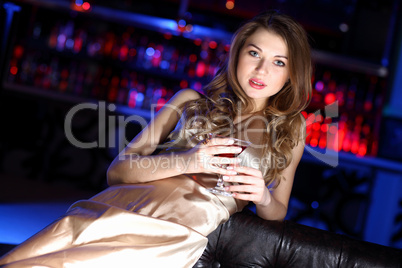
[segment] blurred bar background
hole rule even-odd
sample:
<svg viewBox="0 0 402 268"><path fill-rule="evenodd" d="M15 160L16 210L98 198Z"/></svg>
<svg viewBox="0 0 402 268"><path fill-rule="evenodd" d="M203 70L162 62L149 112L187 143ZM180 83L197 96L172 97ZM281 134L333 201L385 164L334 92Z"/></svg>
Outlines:
<svg viewBox="0 0 402 268"><path fill-rule="evenodd" d="M348 235L355 238L402 249L402 9L400 0L202 0L114 0L10 0L0 2L1 53L0 58L0 121L0 244L18 244L62 214L71 203L81 198L87 198L106 187L106 170L111 161L127 142L137 134L152 115L178 90L190 87L201 92L203 87L214 75L229 47L231 35L243 21L267 9L277 9L294 17L305 27L311 38L314 66L312 103L304 112L307 123L306 149L297 173L287 218L314 227Z"/></svg>

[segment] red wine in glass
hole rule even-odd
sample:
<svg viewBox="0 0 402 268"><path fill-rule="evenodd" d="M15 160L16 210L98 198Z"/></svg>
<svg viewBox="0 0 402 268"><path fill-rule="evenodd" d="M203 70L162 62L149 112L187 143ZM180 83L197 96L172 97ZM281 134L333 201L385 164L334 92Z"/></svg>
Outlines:
<svg viewBox="0 0 402 268"><path fill-rule="evenodd" d="M233 158L234 158L241 154L247 147L246 145L227 145L229 146L236 147L240 147L242 150L238 153L227 153L219 154L218 156L222 157ZM244 140L243 142L245 142Z"/></svg>
<svg viewBox="0 0 402 268"><path fill-rule="evenodd" d="M236 157L242 153L251 143L250 142L238 139L234 139L234 143L227 146L237 147L241 147L241 152L237 153L226 153L220 154L217 156L223 157L232 158ZM221 174L218 174L218 179L217 184L215 187L206 189L209 191L209 192L226 196L231 196L230 192L225 191L223 178ZM221 164L220 167L225 168L228 166L225 164Z"/></svg>

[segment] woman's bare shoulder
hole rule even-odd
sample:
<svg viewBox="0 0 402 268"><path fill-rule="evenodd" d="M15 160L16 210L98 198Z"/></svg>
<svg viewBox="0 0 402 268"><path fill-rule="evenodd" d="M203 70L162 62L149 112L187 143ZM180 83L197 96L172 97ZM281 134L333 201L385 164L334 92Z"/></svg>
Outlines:
<svg viewBox="0 0 402 268"><path fill-rule="evenodd" d="M186 89L182 89L175 94L172 99L176 102L181 103L192 100L196 100L202 98L203 95L195 90L188 88Z"/></svg>

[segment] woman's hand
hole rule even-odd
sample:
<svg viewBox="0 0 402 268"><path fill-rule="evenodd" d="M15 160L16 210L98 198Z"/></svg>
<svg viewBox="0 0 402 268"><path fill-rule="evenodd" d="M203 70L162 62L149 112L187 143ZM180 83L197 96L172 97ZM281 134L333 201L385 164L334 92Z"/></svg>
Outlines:
<svg viewBox="0 0 402 268"><path fill-rule="evenodd" d="M272 197L268 189L265 184L262 174L260 170L248 167L242 166L238 166L235 165L228 167L239 175L231 175L223 177L224 181L231 182L239 183L239 185L231 185L226 187L226 191L232 192L232 197L239 199L254 202L256 205L267 206L270 204Z"/></svg>
<svg viewBox="0 0 402 268"><path fill-rule="evenodd" d="M241 152L242 148L237 146L233 146L234 140L230 138L220 137L212 137L204 140L191 149L184 153L182 162L185 164L185 168L184 173L212 173L226 175L234 175L237 173L232 170L219 167L218 164L234 165L238 164L242 160L238 158L222 157L218 156L221 154L237 154Z"/></svg>

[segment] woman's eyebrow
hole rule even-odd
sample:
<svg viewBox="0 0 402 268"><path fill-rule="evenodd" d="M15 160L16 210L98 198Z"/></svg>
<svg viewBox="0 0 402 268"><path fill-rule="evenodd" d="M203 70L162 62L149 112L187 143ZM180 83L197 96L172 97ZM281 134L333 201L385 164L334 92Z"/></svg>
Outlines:
<svg viewBox="0 0 402 268"><path fill-rule="evenodd" d="M246 45L249 47L251 46L262 52L262 49L260 48L256 45L251 43L251 44Z"/></svg>
<svg viewBox="0 0 402 268"><path fill-rule="evenodd" d="M262 52L262 49L256 45L251 43L247 45L247 47L251 47L249 46L253 47L261 52ZM275 55L275 57L283 58L288 60L288 57L283 55Z"/></svg>

